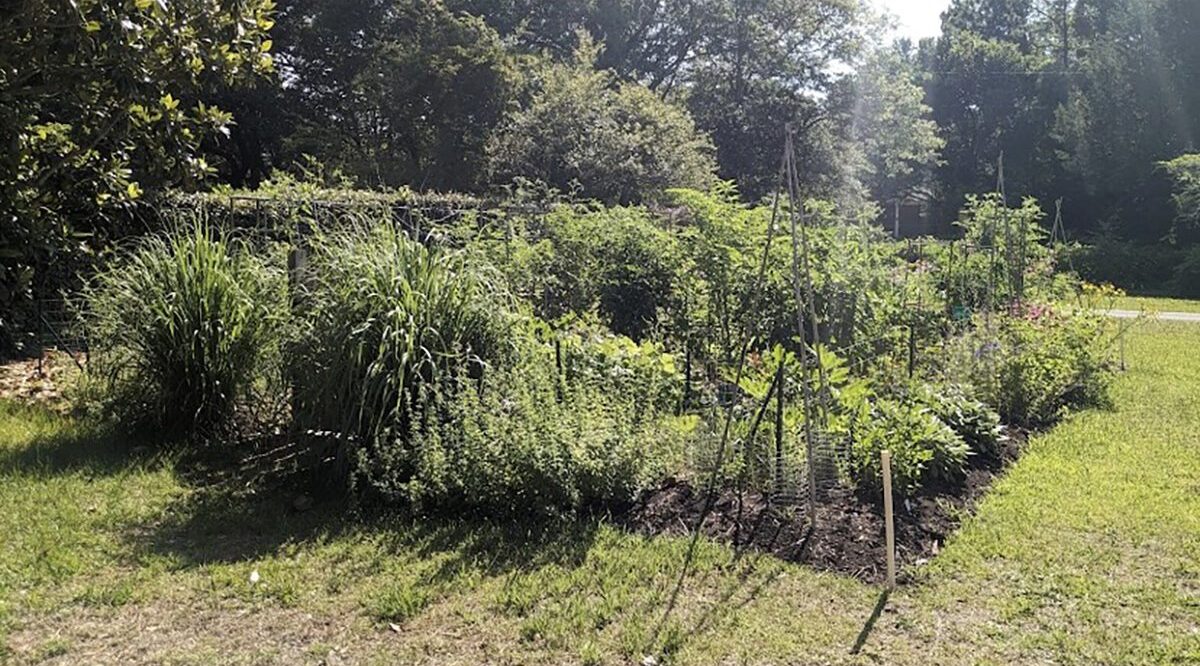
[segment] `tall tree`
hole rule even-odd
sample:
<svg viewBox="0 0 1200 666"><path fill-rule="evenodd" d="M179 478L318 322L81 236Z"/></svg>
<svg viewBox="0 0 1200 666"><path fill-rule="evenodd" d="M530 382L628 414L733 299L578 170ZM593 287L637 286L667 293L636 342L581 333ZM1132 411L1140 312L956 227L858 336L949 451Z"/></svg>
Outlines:
<svg viewBox="0 0 1200 666"><path fill-rule="evenodd" d="M480 18L451 10L444 3L418 0L290 0L281 10L281 65L288 104L296 130L284 143L292 159L303 153L342 168L364 185L383 187L403 185L446 190L471 190L480 186L485 142L512 100L517 71L498 34Z"/></svg>
<svg viewBox="0 0 1200 666"><path fill-rule="evenodd" d="M1033 0L954 0L943 16L943 34L934 47L928 94L935 118L945 139L944 162L939 174L945 206L942 215L954 215L968 194L996 188L1002 154L1006 189L1018 195L1039 195L1048 163L1053 164L1053 146L1045 139L1054 113L1044 102L1040 80L1048 57L1039 47L1031 17Z"/></svg>
<svg viewBox="0 0 1200 666"><path fill-rule="evenodd" d="M1054 132L1060 143L1063 166L1078 185L1081 211L1086 217L1107 222L1107 228L1129 236L1157 240L1170 232L1172 221L1168 179L1156 164L1194 150L1200 102L1195 95L1200 53L1196 48L1195 30L1200 24L1196 3L1155 0L1079 0L1073 21L1077 32L1077 49L1067 96L1055 115Z"/></svg>
<svg viewBox="0 0 1200 666"><path fill-rule="evenodd" d="M92 251L116 214L147 191L161 187L195 184L210 175L212 168L199 151L204 140L228 131L229 115L211 105L207 91L272 70L270 31L273 24L271 0L133 0L125 3L102 0L13 0L6 4L0 28L0 137L9 145L0 154L0 313L14 312L13 302L30 297L35 287L50 290L44 268L70 269L73 260ZM0 346L20 324L0 315Z"/></svg>
<svg viewBox="0 0 1200 666"><path fill-rule="evenodd" d="M873 50L852 76L839 85L831 100L831 106L840 112L846 147L840 152L844 198L885 202L920 189L932 189L933 173L939 162L940 151L944 144L931 117L931 109L924 103L924 91L919 82L920 72L909 44L902 42L896 45Z"/></svg>
<svg viewBox="0 0 1200 666"><path fill-rule="evenodd" d="M805 170L811 190L824 186L816 174L827 172L833 152L831 119L820 101L833 83L832 64L850 61L861 45L864 28L862 4L856 0L576 0L550 4L532 0L454 0L454 6L476 13L526 48L568 58L576 30L585 30L603 46L597 65L625 79L638 81L666 96L683 95L699 127L713 136L722 177L738 181L744 195L758 197L773 186L784 125L794 125L809 168Z"/></svg>
<svg viewBox="0 0 1200 666"><path fill-rule="evenodd" d="M664 100L639 83L618 81L611 70L597 69L594 64L597 53L586 39L572 63L548 63L536 69L531 83L534 89L525 107L509 116L491 142L489 160L496 183L507 183L518 177L536 180L563 191L578 190L581 195L613 204L642 202L661 197L668 188L704 188L712 184L715 168L709 138L699 131L685 110Z"/></svg>

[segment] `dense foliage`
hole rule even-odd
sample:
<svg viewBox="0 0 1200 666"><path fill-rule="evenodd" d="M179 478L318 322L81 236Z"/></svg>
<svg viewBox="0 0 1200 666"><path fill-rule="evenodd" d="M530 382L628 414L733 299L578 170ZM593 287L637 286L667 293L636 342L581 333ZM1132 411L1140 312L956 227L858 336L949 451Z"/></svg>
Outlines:
<svg viewBox="0 0 1200 666"><path fill-rule="evenodd" d="M265 99L249 98L247 115L262 113L276 121L249 140L276 144L253 146L280 164L295 163L307 155L339 169L363 186L381 188L409 185L424 189L471 191L484 186L484 152L487 139L513 101L520 74L498 35L480 17L452 11L445 3L416 0L379 1L375 0L295 0L281 4L278 35L280 59L294 83ZM254 182L267 177L270 159L258 159Z"/></svg>
<svg viewBox="0 0 1200 666"><path fill-rule="evenodd" d="M31 325L21 307L89 277L84 262L101 267L82 300L96 358L89 378L101 405L119 419L202 439L242 430L270 393L296 440L333 449L342 477L359 495L420 508L546 512L624 502L665 473L728 475L723 482L782 486L803 460L800 435L816 435L830 469L865 491L877 489L880 451L893 451L901 492L959 483L976 459L1002 456L1004 427L1040 427L1106 399L1112 334L1067 266L1087 276L1191 294L1200 288L1196 138L1200 103L1197 3L1180 0L951 0L937 39L884 45L884 21L858 0L690 0L587 2L452 0L122 1L18 0L0 28L0 126L12 145L0 160L0 348L12 348ZM876 224L882 207L925 210L950 240L900 243ZM166 228L110 256L120 239ZM1166 252L1133 249L1128 240L1171 244ZM790 148L785 193L779 160L784 143ZM1063 242L1083 232L1096 236L1086 248ZM286 280L279 241L292 252ZM1041 203L1058 199L1053 225ZM179 226L180 209L200 220Z"/></svg>
<svg viewBox="0 0 1200 666"><path fill-rule="evenodd" d="M689 114L636 83L619 82L612 73L593 69L594 54L586 43L573 63L547 65L535 74L535 89L525 107L510 115L498 130L489 147L489 164L496 182L509 182L519 178L533 179L563 191L578 190L607 203L626 203L652 200L671 187L705 187L712 181L715 168L709 138L697 131Z"/></svg>
<svg viewBox="0 0 1200 666"><path fill-rule="evenodd" d="M1067 225L1077 235L1108 228L1127 238L1159 242L1174 226L1167 177L1156 165L1188 151L1194 144L1200 99L1195 92L1200 59L1196 36L1200 6L1186 0L953 0L943 18L943 36L920 47L920 58L929 74L926 93L947 143L937 181L945 190L945 213L955 210L966 194L994 188L1001 152L1009 192L1035 196L1045 201L1063 197Z"/></svg>
<svg viewBox="0 0 1200 666"><path fill-rule="evenodd" d="M100 273L86 291L85 318L96 348L88 373L105 409L124 424L183 437L221 435L233 424L237 407L247 405L253 390L267 388L260 382L277 377L282 327L286 326L284 278L280 264L263 261L261 253L201 222L182 225L169 235L145 238Z"/></svg>
<svg viewBox="0 0 1200 666"><path fill-rule="evenodd" d="M675 407L679 380L670 359L652 345L642 346L591 327L578 327L552 344L553 332L522 311L496 273L464 251L427 249L387 222L369 222L314 236L295 315L301 329L293 348L296 425L310 436L336 436L336 456L351 484L366 496L428 509L464 506L495 513L573 509L596 503L626 501L650 479L649 466L669 448L656 414Z"/></svg>
<svg viewBox="0 0 1200 666"><path fill-rule="evenodd" d="M1016 311L1012 317L996 318L992 323L983 322L954 342L957 348L951 357L957 375L970 383L979 397L996 409L1006 422L1026 426L1043 426L1054 423L1070 408L1105 403L1110 350L1101 343L1104 339L1102 315L1085 311L1062 310L1049 306L1030 306Z"/></svg>
<svg viewBox="0 0 1200 666"><path fill-rule="evenodd" d="M502 290L483 271L467 268L460 253L445 253L427 249L390 224L366 224L316 237L306 266L297 311L301 329L291 353L296 362L296 420L302 429L340 433L352 451L375 452L401 442L414 421L422 420L420 392L423 386L465 373L479 377L488 362L500 362L509 354L511 318Z"/></svg>
<svg viewBox="0 0 1200 666"><path fill-rule="evenodd" d="M930 230L953 236L952 222L971 194L1003 189L1010 199L1062 200L1055 239L1090 236L1171 245L1170 255L1181 257L1200 236L1193 219L1200 60L1197 5L1185 0L952 0L944 14L939 38L886 45L886 21L857 0L686 0L542 3L523 0L299 0L127 2L19 0L0 26L0 123L11 142L0 167L0 347L11 352L33 329L31 297L52 298L119 238L145 230L147 210L136 205L174 188L199 189L213 183L255 187L287 174L321 173L332 184L426 192L452 190L487 198L536 193L621 204L660 203L667 188L708 188L714 175L735 184L741 202L760 202L778 183L780 143L790 129L801 195L836 202L841 215L868 220L893 203L921 210ZM1193 289L1187 274L1148 286L1159 292Z"/></svg>
<svg viewBox="0 0 1200 666"><path fill-rule="evenodd" d="M147 246L135 261L115 264L93 295L92 312L107 328L99 338L98 359L139 360L124 381L105 384L108 404L157 404L204 417L174 421L197 435L257 398L246 389L275 371L258 360L278 356L278 331L290 331L286 352L293 435L324 451L359 497L428 510L463 508L492 513L555 512L627 502L665 474L717 474L726 481L770 487L796 482L805 463L806 430L822 442L822 463L864 491L878 490L880 451L892 451L899 490L907 494L961 482L975 455L992 461L1001 455L1002 424L1045 427L1069 410L1104 403L1110 367L1107 325L1086 306L1061 304L1078 286L1052 271L1053 255L1035 234L1040 208L1031 200L1013 209L995 197L973 200L962 216L968 238L928 253L838 218L834 206L815 200L802 205L806 268L793 253L792 237L771 229L772 208L743 206L727 185L709 192L674 190L671 209L561 205L547 212L444 219L417 242L375 197L357 212L293 213L311 232L296 240L290 324L252 304L286 302L268 264L202 227ZM119 334L143 308L138 300L155 308L133 328L153 343ZM799 308L820 322L797 329ZM144 388L140 402L128 400L121 387ZM781 401L777 417L765 418L769 400ZM164 349L135 358L125 349ZM813 289L795 280L810 269ZM198 350L179 359L174 348Z"/></svg>
<svg viewBox="0 0 1200 666"><path fill-rule="evenodd" d="M384 448L362 462L360 480L392 501L409 502L424 509L467 507L490 514L523 515L533 512L605 507L632 502L640 491L660 479L671 459L678 461L686 431L663 419L652 404L637 401L637 393L625 393L594 377L565 377L556 375L552 348L532 348L517 366L494 368L479 381L460 376L457 381L436 385L424 399L437 417L411 427L408 441ZM624 367L616 363L608 369L618 371Z"/></svg>
<svg viewBox="0 0 1200 666"><path fill-rule="evenodd" d="M29 324L25 308L31 295L46 296L63 284L71 284L80 265L122 232L128 206L161 188L194 184L209 176L214 169L203 148L227 134L232 117L205 98L205 91L273 71L269 33L274 24L272 1L182 0L170 3L139 0L129 2L20 0L6 4L0 32L0 131L5 147L0 153L0 350L10 346Z"/></svg>

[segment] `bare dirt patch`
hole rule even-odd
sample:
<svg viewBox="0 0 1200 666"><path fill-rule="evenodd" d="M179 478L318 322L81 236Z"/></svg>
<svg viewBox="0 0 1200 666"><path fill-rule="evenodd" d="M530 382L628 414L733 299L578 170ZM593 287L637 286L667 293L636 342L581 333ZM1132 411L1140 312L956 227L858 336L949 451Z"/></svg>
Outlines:
<svg viewBox="0 0 1200 666"><path fill-rule="evenodd" d="M805 511L773 505L768 497L758 491L719 490L710 511L705 514L707 490L677 479L668 479L642 497L619 521L627 527L644 534L691 534L703 515L704 519L699 528L704 536L736 546L767 552L789 561L807 564L820 569L854 576L868 582L880 582L885 575L885 544L882 500L864 496L844 486L822 492L817 506L815 531ZM962 484L931 489L896 504L896 531L897 557L900 565L917 564L936 556L949 537L1018 454L1026 434L1012 431L1000 456L974 459Z"/></svg>
<svg viewBox="0 0 1200 666"><path fill-rule="evenodd" d="M54 406L62 403L62 388L72 374L78 373L77 363L86 364L85 355L48 350L41 358L30 358L11 360L0 363L0 399Z"/></svg>

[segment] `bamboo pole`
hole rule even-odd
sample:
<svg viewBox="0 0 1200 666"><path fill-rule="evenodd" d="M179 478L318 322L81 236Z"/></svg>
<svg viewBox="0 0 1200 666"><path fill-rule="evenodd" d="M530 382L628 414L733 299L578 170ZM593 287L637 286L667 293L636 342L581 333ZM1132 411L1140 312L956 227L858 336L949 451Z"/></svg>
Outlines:
<svg viewBox="0 0 1200 666"><path fill-rule="evenodd" d="M784 489L784 418L785 396L785 364L781 358L777 371L776 384L775 443L775 467L774 472L775 498L781 497Z"/></svg>
<svg viewBox="0 0 1200 666"><path fill-rule="evenodd" d="M804 431L806 447L807 493L810 529L815 533L817 525L816 510L815 444L813 436L814 410L812 390L809 380L808 344L805 340L805 298L800 273L801 260L796 208L799 197L797 189L793 149L793 131L789 125L785 146L785 165L788 182L792 261L791 267L794 296L796 301L797 333L799 340L800 381L804 415Z"/></svg>

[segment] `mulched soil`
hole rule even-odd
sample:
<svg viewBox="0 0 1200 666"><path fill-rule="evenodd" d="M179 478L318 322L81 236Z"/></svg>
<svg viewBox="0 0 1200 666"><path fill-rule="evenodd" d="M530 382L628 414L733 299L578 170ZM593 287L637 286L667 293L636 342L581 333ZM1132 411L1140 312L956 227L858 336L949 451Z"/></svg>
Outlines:
<svg viewBox="0 0 1200 666"><path fill-rule="evenodd" d="M830 571L851 575L869 582L881 582L885 576L885 544L882 499L864 497L849 488L834 488L823 493L818 502L815 531L811 530L809 517L802 508L772 506L768 498L756 491L721 490L699 528L709 538ZM1011 461L1015 460L1026 437L1024 432L1010 431L999 457L975 459L962 485L932 489L895 505L897 558L900 565L922 564L937 555L943 545ZM625 527L644 534L690 535L695 530L706 505L707 491L677 479L669 479L647 493L619 519Z"/></svg>
<svg viewBox="0 0 1200 666"><path fill-rule="evenodd" d="M61 404L61 390L67 376L79 372L74 360L86 365L86 357L82 354L75 354L75 360L68 353L49 350L40 358L29 358L10 360L0 363L0 398L50 406L57 406Z"/></svg>

